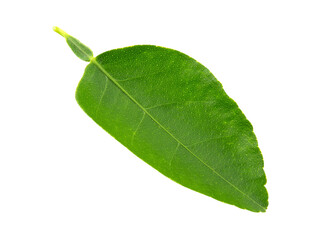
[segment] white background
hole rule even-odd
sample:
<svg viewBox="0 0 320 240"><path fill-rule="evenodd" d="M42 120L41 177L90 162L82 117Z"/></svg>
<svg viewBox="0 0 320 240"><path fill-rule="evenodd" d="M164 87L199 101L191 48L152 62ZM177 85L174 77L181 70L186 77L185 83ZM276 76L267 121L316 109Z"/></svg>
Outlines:
<svg viewBox="0 0 320 240"><path fill-rule="evenodd" d="M107 1L36 1L2 1L0 5L1 42L0 117L0 240L19 239L78 239L122 239L320 239L319 200L319 141L320 21L320 1L244 1ZM75 89L87 64L74 56L62 37L51 30L55 24L90 47L96 55L107 50L138 44L154 44L176 49L196 59L210 69L223 85L226 91L239 105L253 125L264 157L270 205L266 213L253 213L215 200L178 185L165 177L136 157L99 127L80 109L74 98Z"/></svg>

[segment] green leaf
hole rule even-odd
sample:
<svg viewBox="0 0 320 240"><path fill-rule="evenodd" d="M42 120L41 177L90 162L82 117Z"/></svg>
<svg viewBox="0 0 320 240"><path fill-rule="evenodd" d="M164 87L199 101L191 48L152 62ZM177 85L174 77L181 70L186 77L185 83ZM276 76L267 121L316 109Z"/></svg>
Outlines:
<svg viewBox="0 0 320 240"><path fill-rule="evenodd" d="M221 85L208 69L190 57L178 51L161 47L148 45L139 45L105 52L95 58L91 57L84 59L83 55L78 56L82 59L90 61L76 91L76 98L80 106L94 121L137 156L166 176L186 187L214 198L223 202L256 212L264 212L268 205L268 195L265 187L266 177L263 168L263 159L252 126L234 101L228 97ZM84 44L69 45L77 55Z"/></svg>
<svg viewBox="0 0 320 240"><path fill-rule="evenodd" d="M66 38L67 43L72 50L75 54L76 56L85 61L90 61L93 57L93 53L90 49L75 38L69 35L61 29L57 27L54 27L53 30L60 34L62 36Z"/></svg>

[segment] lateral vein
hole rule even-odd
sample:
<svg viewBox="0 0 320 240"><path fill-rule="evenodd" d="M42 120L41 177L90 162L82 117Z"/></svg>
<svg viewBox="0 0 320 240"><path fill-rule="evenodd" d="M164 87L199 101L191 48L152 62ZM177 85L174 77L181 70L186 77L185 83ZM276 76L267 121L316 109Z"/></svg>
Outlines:
<svg viewBox="0 0 320 240"><path fill-rule="evenodd" d="M99 110L102 100L105 95L108 85L108 79L106 75L106 81L104 89L101 96L97 107L95 111L95 114L97 114L98 110Z"/></svg>
<svg viewBox="0 0 320 240"><path fill-rule="evenodd" d="M140 127L140 126L142 123L145 117L146 113L147 112L143 112L143 115L135 130L132 135L131 142L132 145L135 136Z"/></svg>

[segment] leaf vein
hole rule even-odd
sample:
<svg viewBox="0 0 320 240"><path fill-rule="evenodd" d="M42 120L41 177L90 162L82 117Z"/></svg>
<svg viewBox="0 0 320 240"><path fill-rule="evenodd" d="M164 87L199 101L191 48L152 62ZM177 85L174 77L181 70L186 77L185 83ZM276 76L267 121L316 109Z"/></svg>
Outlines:
<svg viewBox="0 0 320 240"><path fill-rule="evenodd" d="M101 105L102 100L104 97L106 93L108 86L108 80L107 76L105 76L106 78L105 86L100 98L97 106L95 112L96 115Z"/></svg>
<svg viewBox="0 0 320 240"><path fill-rule="evenodd" d="M170 157L169 166L171 170L172 163L174 159L174 155L175 156L180 145L180 143L178 142L176 147L173 153L171 159Z"/></svg>
<svg viewBox="0 0 320 240"><path fill-rule="evenodd" d="M143 115L135 130L132 135L131 141L131 145L133 143L134 139L134 138L142 123L145 117L146 113L144 112L143 111Z"/></svg>
<svg viewBox="0 0 320 240"><path fill-rule="evenodd" d="M193 101L187 101L177 102L165 103L157 105L151 106L152 107L147 107L145 108L146 110L158 108L159 107L172 105L177 104L184 104L188 105L194 103L215 103L215 101L206 101L197 100Z"/></svg>

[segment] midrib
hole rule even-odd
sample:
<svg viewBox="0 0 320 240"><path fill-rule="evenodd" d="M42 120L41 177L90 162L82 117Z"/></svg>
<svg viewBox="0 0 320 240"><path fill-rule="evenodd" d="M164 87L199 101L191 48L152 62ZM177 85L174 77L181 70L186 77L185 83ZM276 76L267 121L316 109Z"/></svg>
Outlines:
<svg viewBox="0 0 320 240"><path fill-rule="evenodd" d="M207 163L202 160L195 154L184 144L179 140L170 132L160 123L150 114L147 110L120 85L104 68L97 62L95 58L92 58L91 61L94 64L98 67L98 69L102 71L118 88L131 100L138 106L157 124L169 135L179 144L198 160L208 168L215 174L227 183L254 203L265 211L267 209L266 208L262 206L249 196L221 175L213 168L207 164Z"/></svg>

